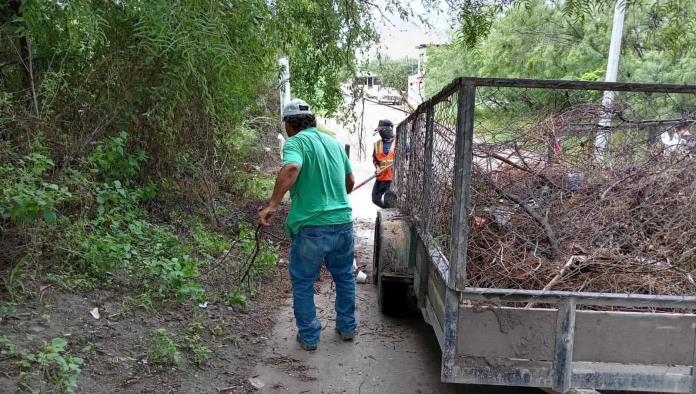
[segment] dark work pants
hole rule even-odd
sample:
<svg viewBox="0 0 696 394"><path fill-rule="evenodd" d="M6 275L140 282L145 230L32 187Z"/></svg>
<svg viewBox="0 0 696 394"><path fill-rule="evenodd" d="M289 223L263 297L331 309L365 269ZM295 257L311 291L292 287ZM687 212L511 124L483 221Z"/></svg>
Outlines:
<svg viewBox="0 0 696 394"><path fill-rule="evenodd" d="M373 203L381 208L388 208L387 204L385 204L384 198L384 194L390 189L391 181L375 181L372 191L372 199Z"/></svg>

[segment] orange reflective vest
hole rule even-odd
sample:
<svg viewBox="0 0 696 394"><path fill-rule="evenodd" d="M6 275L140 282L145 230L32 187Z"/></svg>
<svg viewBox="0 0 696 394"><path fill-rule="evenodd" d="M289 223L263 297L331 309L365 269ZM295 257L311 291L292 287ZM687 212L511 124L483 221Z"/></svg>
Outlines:
<svg viewBox="0 0 696 394"><path fill-rule="evenodd" d="M387 154L384 153L383 141L381 139L375 143L374 146L375 157L378 162L378 167L381 169L393 163L394 159L394 150L396 143L393 141ZM377 176L376 179L378 181L392 181L393 177L393 167L389 167L384 171Z"/></svg>

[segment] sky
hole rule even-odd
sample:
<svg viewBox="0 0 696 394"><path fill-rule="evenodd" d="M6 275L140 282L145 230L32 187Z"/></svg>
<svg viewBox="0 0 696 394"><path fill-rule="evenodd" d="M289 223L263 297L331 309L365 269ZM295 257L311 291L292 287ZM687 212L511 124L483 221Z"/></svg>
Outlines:
<svg viewBox="0 0 696 394"><path fill-rule="evenodd" d="M373 12L377 20L377 27L381 37L381 42L371 51L370 55L374 55L378 52L391 58L402 58L406 57L417 58L419 53L415 46L422 44L439 44L448 42L451 30L450 23L447 16L442 12L426 11L419 0L405 0L417 15L426 15L431 26L425 26L416 18L406 21L393 14L386 13L387 19L383 18L377 9ZM376 4L384 5L383 0Z"/></svg>

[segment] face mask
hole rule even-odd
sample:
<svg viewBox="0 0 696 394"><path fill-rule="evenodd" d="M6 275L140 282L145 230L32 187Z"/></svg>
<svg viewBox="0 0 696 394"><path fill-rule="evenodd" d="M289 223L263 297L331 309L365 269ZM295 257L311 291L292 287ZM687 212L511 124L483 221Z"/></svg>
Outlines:
<svg viewBox="0 0 696 394"><path fill-rule="evenodd" d="M394 134L392 129L390 128L384 128L379 130L379 133L382 139L389 139L393 138Z"/></svg>

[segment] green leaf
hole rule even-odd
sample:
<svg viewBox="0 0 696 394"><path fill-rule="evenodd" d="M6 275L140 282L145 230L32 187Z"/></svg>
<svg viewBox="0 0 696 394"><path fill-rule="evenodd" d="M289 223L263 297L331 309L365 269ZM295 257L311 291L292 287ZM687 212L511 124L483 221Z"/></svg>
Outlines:
<svg viewBox="0 0 696 394"><path fill-rule="evenodd" d="M53 211L44 211L43 214L43 218L46 222L50 224L55 223L57 217L55 212Z"/></svg>
<svg viewBox="0 0 696 394"><path fill-rule="evenodd" d="M51 344L53 348L57 351L62 351L67 345L67 341L64 339L59 337L57 338L53 338Z"/></svg>

